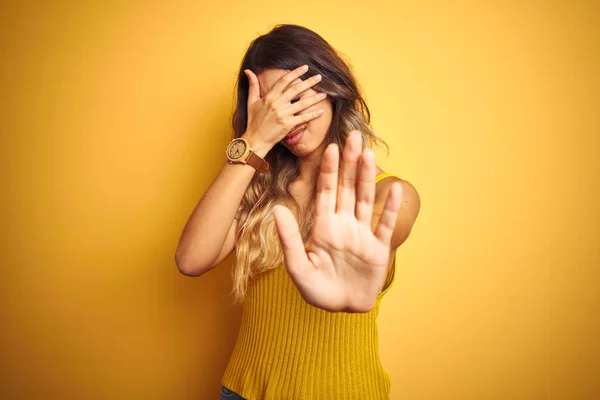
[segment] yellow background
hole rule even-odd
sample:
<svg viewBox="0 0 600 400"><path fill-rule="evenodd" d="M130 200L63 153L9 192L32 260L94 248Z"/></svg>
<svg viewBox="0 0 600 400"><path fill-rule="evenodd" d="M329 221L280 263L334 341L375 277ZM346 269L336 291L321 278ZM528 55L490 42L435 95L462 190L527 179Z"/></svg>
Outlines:
<svg viewBox="0 0 600 400"><path fill-rule="evenodd" d="M2 218L0 298L2 371L0 395L3 399L217 399L222 375L237 334L240 314L227 300L233 256L198 280L179 274L174 262L175 249L186 219L225 161L224 150L229 140L234 80L248 43L277 23L297 23L316 31L349 59L372 112L373 127L391 146L390 157L377 148L377 164L411 182L421 194L422 210L410 238L398 251L396 284L383 300L379 322L382 363L392 378L392 399L585 399L600 398L600 258L599 235L600 72L599 6L591 2L462 1L458 2L307 1L285 3L270 0L258 2L71 2L15 2L0 9Z"/></svg>

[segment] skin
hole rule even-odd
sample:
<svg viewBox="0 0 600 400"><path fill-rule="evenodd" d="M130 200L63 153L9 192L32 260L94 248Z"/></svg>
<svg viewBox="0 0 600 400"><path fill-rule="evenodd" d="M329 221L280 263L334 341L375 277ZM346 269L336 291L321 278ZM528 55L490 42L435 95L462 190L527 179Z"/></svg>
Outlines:
<svg viewBox="0 0 600 400"><path fill-rule="evenodd" d="M405 180L389 177L375 183L375 177L384 171L375 164L375 154L372 149L362 149L361 133L354 130L346 141L342 166L338 168L339 155L336 145L325 146L324 140L332 120L332 103L328 97L303 110L299 114L310 112L320 108L325 111L320 116L307 122L307 127L300 141L293 145L280 142L299 158L300 174L288 187L292 195L302 207L299 216L287 206L276 206L274 211L275 223L284 252L286 269L305 300L310 304L330 311L367 312L373 308L393 262L393 256L398 246L405 241L411 230L420 208L420 198L414 187ZM308 201L308 191L317 182L317 202L313 226L311 245L305 249L299 234L298 222L302 217L304 206ZM266 69L256 76L259 83L260 97L264 97L275 83L289 71L276 69ZM309 88L299 96L317 94L316 89Z"/></svg>
<svg viewBox="0 0 600 400"><path fill-rule="evenodd" d="M333 112L331 99L326 98L306 108L295 115L310 113L318 109L324 109L323 114L316 118L305 123L307 126L300 141L293 145L288 145L283 139L279 142L299 158L299 176L288 185L293 196L303 208L308 201L308 194L318 178L319 168L325 147L325 138L332 120ZM256 76L259 83L259 94L261 98L267 94L279 79L289 71L281 69L266 69ZM312 87L299 94L298 98L302 96L313 96L319 92ZM380 167L376 166L377 175L384 172ZM291 83L295 84L299 79ZM295 126L290 133L297 128Z"/></svg>
<svg viewBox="0 0 600 400"><path fill-rule="evenodd" d="M319 168L320 160L325 149L324 141L332 119L332 101L327 97L294 115L299 115L312 112L322 108L325 111L320 116L307 122L307 127L301 139L297 144L291 145L286 144L283 139L279 142L286 147L295 155L299 158L299 165L300 173L297 179L298 186L310 187L317 179ZM266 69L257 75L260 91L260 98L264 97L278 80L289 71L280 69ZM311 96L319 93L312 87L299 94L298 98L301 96ZM299 81L298 79L291 84L293 84ZM291 133L297 126L290 130Z"/></svg>

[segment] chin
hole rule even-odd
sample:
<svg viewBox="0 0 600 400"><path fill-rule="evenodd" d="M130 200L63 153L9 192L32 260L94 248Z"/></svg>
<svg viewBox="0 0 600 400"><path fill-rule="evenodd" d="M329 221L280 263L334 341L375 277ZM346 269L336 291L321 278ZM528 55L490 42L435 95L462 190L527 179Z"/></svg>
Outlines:
<svg viewBox="0 0 600 400"><path fill-rule="evenodd" d="M309 152L303 151L303 147L305 146L299 145L289 147L285 145L284 145L290 152L296 156L303 156L307 154L309 154Z"/></svg>
<svg viewBox="0 0 600 400"><path fill-rule="evenodd" d="M310 143L306 141L310 138L307 138L307 132L305 131L302 138L300 142L295 145L289 146L285 145L292 153L298 156L300 156L308 154L311 152L310 147Z"/></svg>

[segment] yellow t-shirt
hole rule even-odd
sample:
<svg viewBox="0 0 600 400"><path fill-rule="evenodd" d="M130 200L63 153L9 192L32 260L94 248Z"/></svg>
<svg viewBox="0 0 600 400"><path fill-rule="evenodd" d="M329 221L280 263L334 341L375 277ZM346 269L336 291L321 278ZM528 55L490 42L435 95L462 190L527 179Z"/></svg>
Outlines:
<svg viewBox="0 0 600 400"><path fill-rule="evenodd" d="M394 283L395 258L383 290L378 296L374 309L366 313L329 312L309 304L303 299L283 264L260 275L249 287L243 304L242 319L237 340L222 380L223 385L248 400L321 400L325 399L362 400L389 399L391 383L388 373L383 369L379 358L378 331L376 323L381 299ZM385 172L377 176L376 182L386 177L396 175Z"/></svg>

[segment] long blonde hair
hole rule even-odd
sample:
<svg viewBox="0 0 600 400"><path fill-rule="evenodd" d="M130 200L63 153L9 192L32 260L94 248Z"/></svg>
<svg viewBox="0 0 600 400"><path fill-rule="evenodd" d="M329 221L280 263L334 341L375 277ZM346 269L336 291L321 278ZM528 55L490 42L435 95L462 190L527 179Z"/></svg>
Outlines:
<svg viewBox="0 0 600 400"><path fill-rule="evenodd" d="M286 24L275 25L270 32L252 41L243 59L236 84L237 96L237 105L232 118L234 137L240 137L245 132L247 124L247 106L249 82L243 70L249 68L257 75L263 70L269 68L291 70L308 63L309 69L302 79L321 73L323 79L314 86L315 90L327 92L333 108L332 120L324 144L336 143L340 151L340 162L345 141L351 131L358 130L363 134L363 149L379 142L384 144L389 152L389 147L385 141L376 136L370 125L370 112L347 62L321 36L302 26ZM284 261L283 253L274 222L273 209L276 204L292 203L298 212L300 207L288 190L288 184L299 175L298 158L278 142L265 157L271 167L265 174L255 173L243 197L237 214L238 224L236 235L236 265L232 272L233 284L231 293L234 303L242 302L251 281L264 272L280 266ZM304 245L309 246L316 195L315 185L304 219L298 222Z"/></svg>

